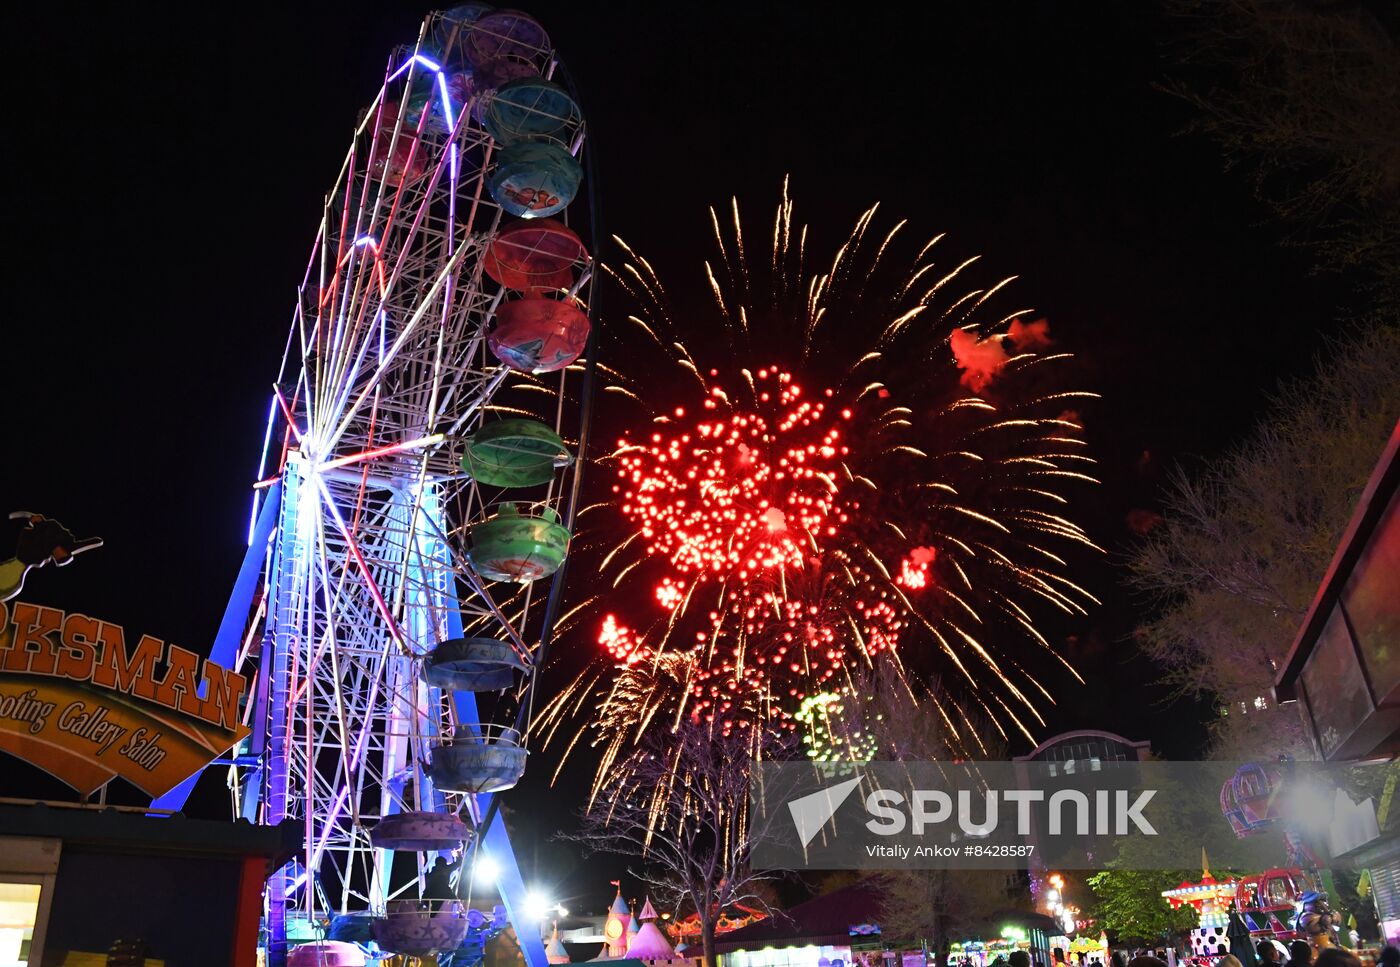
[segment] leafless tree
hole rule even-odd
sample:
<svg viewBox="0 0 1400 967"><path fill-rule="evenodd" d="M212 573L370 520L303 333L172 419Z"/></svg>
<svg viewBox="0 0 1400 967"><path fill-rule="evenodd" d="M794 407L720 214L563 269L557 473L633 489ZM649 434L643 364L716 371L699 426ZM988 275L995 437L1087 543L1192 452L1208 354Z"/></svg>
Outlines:
<svg viewBox="0 0 1400 967"><path fill-rule="evenodd" d="M849 687L848 712L832 721L848 746L861 748L873 759L904 762L1002 758L1006 753L1005 731L984 717L970 714L945 694L936 681L928 684L911 683L892 661L878 659L868 668L855 671ZM924 944L946 965L951 939L998 926L988 921L996 911L1029 903L1020 874L997 870L920 869L881 872L870 877L872 888L881 892L881 932L888 938Z"/></svg>
<svg viewBox="0 0 1400 967"><path fill-rule="evenodd" d="M1008 730L1002 723L993 722L977 708L947 693L937 680L927 683L912 680L894 657L880 655L867 665L852 667L846 684L822 714L813 717L808 730L819 734L810 744L827 750L838 758L892 761L922 761L948 759L997 760L1005 755Z"/></svg>
<svg viewBox="0 0 1400 967"><path fill-rule="evenodd" d="M1158 606L1157 617L1138 630L1139 643L1164 671L1165 682L1181 693L1215 695L1224 713L1216 724L1216 753L1226 758L1308 751L1296 711L1272 708L1269 696L1274 676L1318 587L1361 492L1400 416L1400 329L1382 326L1347 339L1311 378L1283 386L1266 421L1243 446L1194 474L1178 472L1170 484L1163 523L1153 530L1131 559L1132 580Z"/></svg>
<svg viewBox="0 0 1400 967"><path fill-rule="evenodd" d="M1293 240L1313 246L1322 267L1363 272L1372 291L1374 305L1391 316L1400 308L1400 88L1400 52L1394 35L1400 20L1391 4L1336 0L1169 0L1167 8L1185 28L1182 42L1174 48L1181 65L1167 89L1193 103L1201 113L1196 126L1221 142L1228 164L1251 174L1257 194L1293 229Z"/></svg>
<svg viewBox="0 0 1400 967"><path fill-rule="evenodd" d="M938 957L938 964L946 964L951 941L955 938L973 936L999 927L990 920L998 911L1005 911L1021 893L1015 875L1001 870L954 869L890 871L878 877L882 889L881 912L881 933L888 938L923 944Z"/></svg>
<svg viewBox="0 0 1400 967"><path fill-rule="evenodd" d="M657 901L675 911L692 908L699 918L705 964L715 967L715 928L720 912L739 903L768 910L770 873L749 867L750 834L761 835L763 831L750 828L749 796L752 761L785 753L784 739L762 728L737 727L726 735L712 724L685 718L673 729L655 728L644 734L632 752L616 764L611 778L585 813L580 833L570 837L591 851L625 856L639 862L631 872L644 883Z"/></svg>

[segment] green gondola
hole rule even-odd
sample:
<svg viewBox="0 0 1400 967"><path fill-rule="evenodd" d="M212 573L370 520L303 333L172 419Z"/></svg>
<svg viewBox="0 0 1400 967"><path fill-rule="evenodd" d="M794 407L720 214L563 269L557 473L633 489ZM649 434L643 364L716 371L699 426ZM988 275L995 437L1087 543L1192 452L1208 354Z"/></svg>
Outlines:
<svg viewBox="0 0 1400 967"><path fill-rule="evenodd" d="M477 573L490 580L525 583L551 575L561 566L567 553L570 537L568 530L560 523L558 514L550 508L544 508L536 515L522 514L514 503L500 504L496 515L472 528L472 547L468 556Z"/></svg>
<svg viewBox="0 0 1400 967"><path fill-rule="evenodd" d="M523 418L514 418L487 423L467 440L461 463L463 469L479 483L497 487L517 488L549 483L557 469L568 466L573 458L562 440L551 428L539 421Z"/></svg>

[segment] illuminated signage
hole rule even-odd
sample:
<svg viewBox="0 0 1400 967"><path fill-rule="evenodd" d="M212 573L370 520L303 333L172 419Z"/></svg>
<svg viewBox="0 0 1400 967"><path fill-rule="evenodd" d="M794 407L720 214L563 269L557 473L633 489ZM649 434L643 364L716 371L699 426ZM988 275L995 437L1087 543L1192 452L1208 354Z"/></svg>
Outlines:
<svg viewBox="0 0 1400 967"><path fill-rule="evenodd" d="M144 634L131 646L122 626L53 608L16 601L0 605L0 748L43 769L87 795L118 775L155 798L174 787L245 737L249 731L240 721L240 705L249 685L243 676L201 658L196 653Z"/></svg>

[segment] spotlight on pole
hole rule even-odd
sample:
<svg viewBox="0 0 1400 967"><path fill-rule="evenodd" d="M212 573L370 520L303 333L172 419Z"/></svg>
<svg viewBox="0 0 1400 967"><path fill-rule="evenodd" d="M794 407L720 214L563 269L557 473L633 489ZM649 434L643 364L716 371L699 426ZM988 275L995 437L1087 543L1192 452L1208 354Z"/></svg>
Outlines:
<svg viewBox="0 0 1400 967"><path fill-rule="evenodd" d="M523 915L526 920L532 922L539 922L544 920L556 909L556 905L551 902L537 891L532 891L527 894L524 903Z"/></svg>
<svg viewBox="0 0 1400 967"><path fill-rule="evenodd" d="M474 884L481 886L491 886L496 883L500 872L498 865L491 857L485 854L479 854L474 861L472 869L472 879Z"/></svg>

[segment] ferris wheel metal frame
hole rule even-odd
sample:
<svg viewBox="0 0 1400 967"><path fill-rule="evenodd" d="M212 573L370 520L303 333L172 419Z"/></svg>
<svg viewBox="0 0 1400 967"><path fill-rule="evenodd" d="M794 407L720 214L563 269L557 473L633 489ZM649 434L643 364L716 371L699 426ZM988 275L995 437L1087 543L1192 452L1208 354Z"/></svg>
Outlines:
<svg viewBox="0 0 1400 967"><path fill-rule="evenodd" d="M592 325L582 357L550 373L522 373L493 357L487 331L499 333L498 310L518 292L498 283L505 212L487 182L500 147L489 113L495 89L472 79L489 74L485 67L454 74L448 63L490 57L531 65L578 104L572 83L542 28L516 11L498 11L490 28L440 12L427 15L416 42L391 54L383 86L366 111L324 207L270 404L249 529L249 545L209 658L254 676L245 717L253 732L227 768L235 815L256 823L302 822L303 853L269 879L264 911L269 963L284 963L295 923L360 911L381 915L396 898L420 896L434 855L464 860L470 851L487 851L498 870L497 887L529 967L547 964L542 938L524 919L525 889L494 792L438 789L429 762L451 742L529 746L523 728L562 599L565 563L558 565L542 595L532 582L490 582L466 549L472 529L499 515L492 492L463 467L464 449L489 416L545 413L576 458L534 490L528 512L572 530L587 447L597 349L597 301L592 262L582 245L563 285L555 271L533 295L585 307ZM472 635L494 635L509 645L526 674L482 709L474 693L436 687L419 672L436 646ZM408 864L369 836L382 819L409 810L452 812L474 828L461 853L424 851ZM559 118L547 107L544 125L561 120L549 137L582 162L589 240L598 242L597 193L582 116ZM194 787L195 775L152 806L179 810Z"/></svg>

